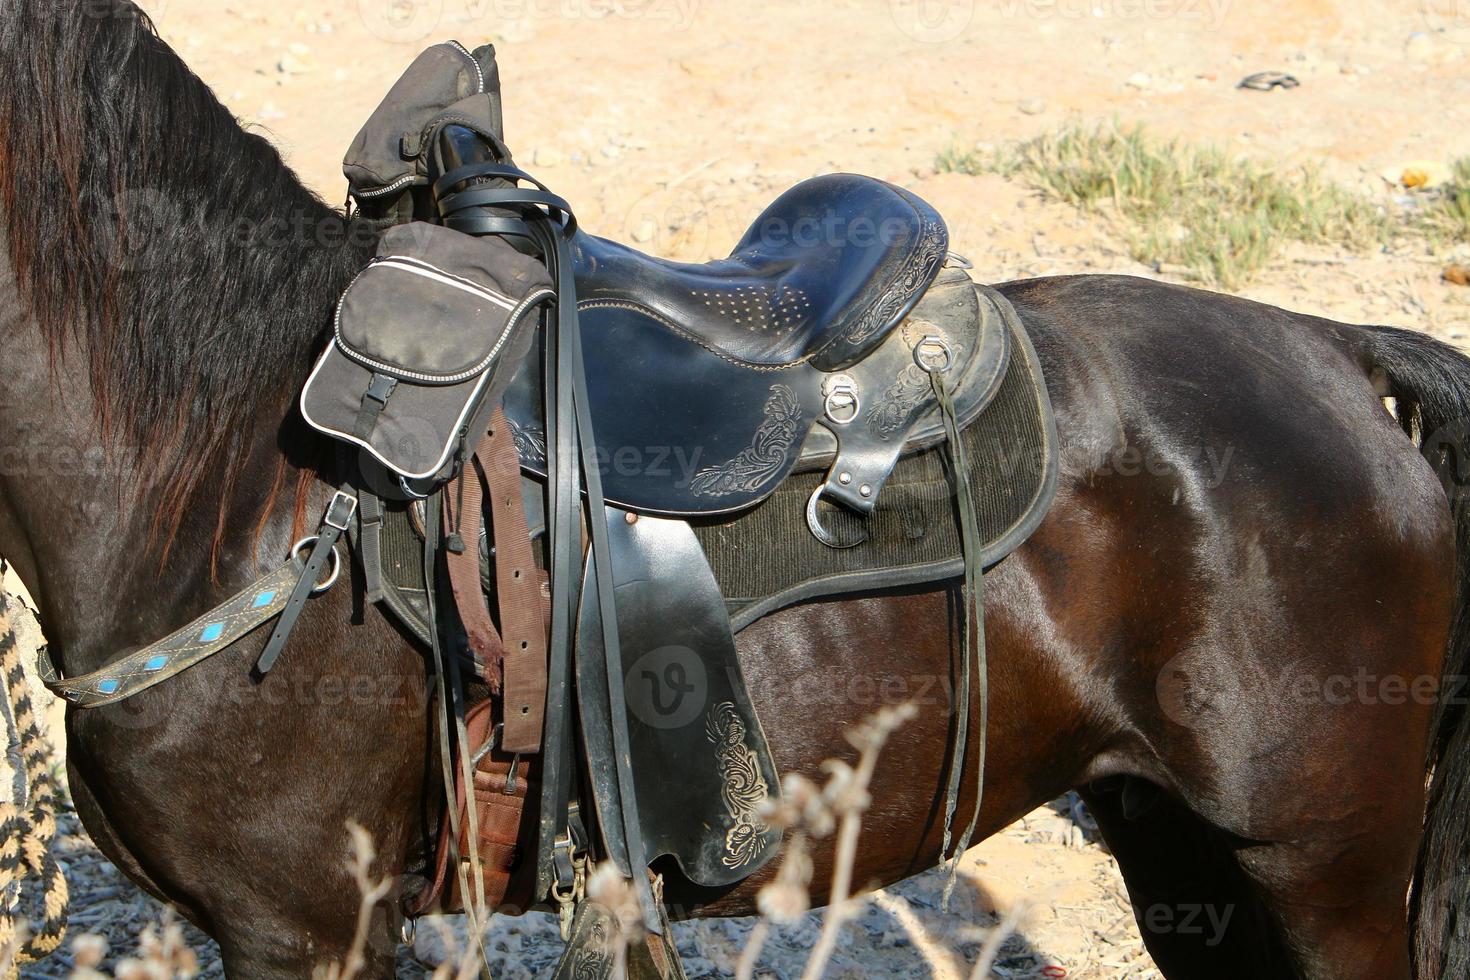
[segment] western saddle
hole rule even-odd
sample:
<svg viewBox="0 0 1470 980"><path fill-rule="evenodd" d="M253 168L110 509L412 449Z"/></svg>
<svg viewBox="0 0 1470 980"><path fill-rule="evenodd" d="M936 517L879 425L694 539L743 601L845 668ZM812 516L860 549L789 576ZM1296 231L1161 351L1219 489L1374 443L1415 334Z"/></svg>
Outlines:
<svg viewBox="0 0 1470 980"><path fill-rule="evenodd" d="M485 579L464 587L481 556L456 543L443 560L477 672L501 695L497 723L489 706L460 719L458 755L460 816L442 842L440 884L470 909L493 910L516 868L509 854L534 841L537 894L562 904L567 937L583 936L578 862L591 856L613 861L634 884L657 962L677 964L650 863L668 855L696 885L719 888L747 877L776 855L781 836L765 823L763 804L779 795L779 775L743 681L727 608L690 520L747 510L767 499L795 472L826 469L805 513L810 532L832 549L852 548L863 539L839 540L823 526L823 504L871 515L899 459L944 442L952 452L970 595L978 598L979 550L959 432L995 397L1010 360L1012 330L981 314L978 290L950 253L945 223L929 205L902 188L851 173L815 177L787 190L758 217L728 258L700 265L669 262L578 230L567 204L511 162L500 136L498 92L487 91L494 50L438 46L409 70L412 86L463 94L466 63L473 64L481 89L422 119L395 103L424 106L424 99L389 99L353 147L389 147L378 164L347 166L355 201L387 226L425 219L470 235L504 238L545 261L556 285L555 308L506 386L491 431L447 492L431 489L424 523L428 547L465 520L476 531L480 495L489 502ZM542 647L500 641L483 604L497 600L508 641L516 608L543 602L502 566L522 567L504 530L545 527L549 641ZM536 824L517 823L515 772L526 752L537 755L540 805ZM444 74L447 50L459 55L456 84L428 81ZM419 912L454 902L435 888L418 904ZM436 619L430 630L436 656L449 634ZM699 695L662 704L660 687ZM463 875L455 850L484 864ZM450 504L468 484L474 492L465 508ZM444 704L463 704L463 696L447 686ZM971 656L966 646L962 683L968 692ZM438 670L454 674L452 648ZM392 152L406 169L392 181ZM478 806L463 805L472 782Z"/></svg>

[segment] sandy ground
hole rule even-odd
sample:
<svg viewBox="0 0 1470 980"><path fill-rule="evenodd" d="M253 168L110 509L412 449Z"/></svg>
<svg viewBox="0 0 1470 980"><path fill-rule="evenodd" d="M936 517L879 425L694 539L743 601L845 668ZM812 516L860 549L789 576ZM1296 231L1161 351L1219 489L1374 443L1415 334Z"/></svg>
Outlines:
<svg viewBox="0 0 1470 980"><path fill-rule="evenodd" d="M279 4L218 0L155 0L146 4L165 36L244 121L270 134L306 181L332 203L344 199L340 154L385 90L424 45L450 37L499 48L509 139L520 160L575 204L584 227L664 255L693 260L722 255L768 199L806 175L841 170L869 173L914 189L945 213L956 245L986 281L1087 270L1159 275L1131 259L1105 223L1053 204L1002 178L935 174L933 161L945 148L985 147L1050 131L1067 120L1144 122L1161 134L1220 144L1282 165L1314 162L1342 181L1391 197L1380 174L1421 159L1442 162L1470 152L1470 6L1458 0L1298 0L1286 5L1247 0L837 0L803 3L744 0L303 0ZM937 910L942 878L934 872L874 895L831 970L832 976L964 977L988 923L1023 902L1034 910L998 960L997 977L1153 978L1111 857L1079 828L1065 799L1034 814L968 854L954 914ZM1466 344L1470 291L1438 280L1446 255L1407 248L1364 255L1327 248L1294 248L1243 292L1253 298L1349 320L1396 323ZM161 911L102 860L73 822L66 840L78 927L111 935L119 949ZM554 925L540 916L499 923L490 943L502 977L535 976L557 956ZM751 923L735 920L677 928L691 976L728 976ZM767 976L794 976L816 932L811 921L774 939L762 967ZM1303 82L1296 90L1268 94L1238 90L1238 79L1263 68L1289 71ZM426 937L401 957L401 975L420 976L439 944ZM208 975L219 971L208 941L194 934ZM28 976L65 976L65 957Z"/></svg>

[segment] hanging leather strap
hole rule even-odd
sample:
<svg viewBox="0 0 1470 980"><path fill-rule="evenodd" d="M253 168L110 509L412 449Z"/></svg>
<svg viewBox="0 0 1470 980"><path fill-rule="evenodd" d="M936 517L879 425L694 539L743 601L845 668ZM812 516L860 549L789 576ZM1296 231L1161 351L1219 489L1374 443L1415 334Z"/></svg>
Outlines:
<svg viewBox="0 0 1470 980"><path fill-rule="evenodd" d="M446 490L445 498L459 504L457 542L447 550L446 562L452 593L478 672L493 694L501 691L502 665L505 652L504 643L492 620L481 585L479 542L484 525L482 475L468 462Z"/></svg>
<svg viewBox="0 0 1470 980"><path fill-rule="evenodd" d="M475 460L486 479L490 499L495 549L495 572L503 639L504 675L504 715L501 748L509 753L534 754L541 750L547 685L547 630L544 598L522 497L520 463L510 428L502 411L497 408L488 434L476 450Z"/></svg>
<svg viewBox="0 0 1470 980"><path fill-rule="evenodd" d="M308 599L318 588L316 584L329 559L335 562L341 559L334 557L336 543L355 515L358 504L357 496L340 489L335 494L316 533L311 539L311 552L305 560L296 583L278 620L274 631L258 660L255 668L258 675L263 676L270 671L283 650Z"/></svg>

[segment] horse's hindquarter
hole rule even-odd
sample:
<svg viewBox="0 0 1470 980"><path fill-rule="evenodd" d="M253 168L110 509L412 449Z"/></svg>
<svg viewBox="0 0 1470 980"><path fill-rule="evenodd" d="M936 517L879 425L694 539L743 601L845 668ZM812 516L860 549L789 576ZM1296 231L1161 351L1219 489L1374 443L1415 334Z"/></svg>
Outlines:
<svg viewBox="0 0 1470 980"><path fill-rule="evenodd" d="M1023 317L1042 358L1056 412L1063 460L1061 489L1050 515L1025 545L988 576L986 612L992 700L982 833L991 833L1070 786L1116 773L1146 777L1223 830L1251 839L1290 840L1350 833L1363 805L1377 819L1418 813L1429 701L1398 697L1399 681L1438 677L1450 612L1452 537L1446 504L1431 471L1379 402L1351 350L1351 329L1220 295L1116 276L1026 281L1001 287ZM841 733L880 706L915 698L922 714L894 737L880 763L855 881L892 881L936 863L941 833L956 609L949 595L939 592L800 607L771 617L742 633L740 652L781 769L818 777L821 759L853 755ZM744 911L760 877L714 903L704 914ZM814 895L826 889L829 855L818 853Z"/></svg>

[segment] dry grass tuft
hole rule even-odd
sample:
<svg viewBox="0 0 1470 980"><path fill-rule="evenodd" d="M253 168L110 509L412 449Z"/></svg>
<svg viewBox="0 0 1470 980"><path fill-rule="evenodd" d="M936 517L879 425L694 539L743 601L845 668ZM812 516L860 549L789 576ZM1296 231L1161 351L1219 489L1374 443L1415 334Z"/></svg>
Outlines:
<svg viewBox="0 0 1470 980"><path fill-rule="evenodd" d="M1324 179L1317 170L1301 166L1286 172L1215 149L1155 138L1141 128L1112 125L1089 127L1073 124L1053 133L991 152L944 152L937 161L937 170L970 174L995 173L1026 182L1050 198L1117 219L1120 232L1135 260L1159 266L1176 266L1204 284L1236 289L1251 279L1289 242L1336 245L1359 250L1389 243L1399 226L1383 203Z"/></svg>

